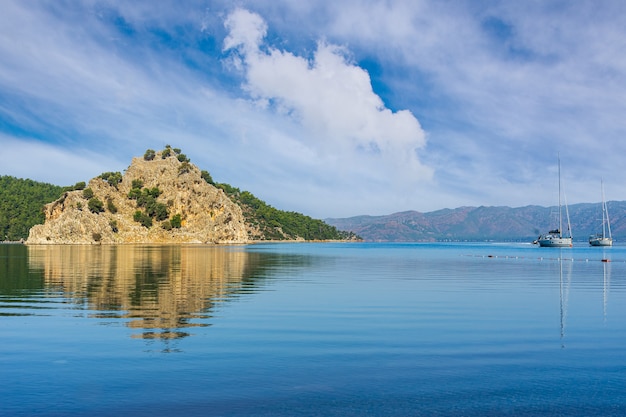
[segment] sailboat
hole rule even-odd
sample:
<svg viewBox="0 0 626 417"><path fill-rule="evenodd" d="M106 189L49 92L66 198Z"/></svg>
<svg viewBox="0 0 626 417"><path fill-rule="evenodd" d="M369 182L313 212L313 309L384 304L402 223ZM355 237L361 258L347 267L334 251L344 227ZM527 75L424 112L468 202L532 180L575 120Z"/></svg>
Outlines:
<svg viewBox="0 0 626 417"><path fill-rule="evenodd" d="M613 242L611 234L610 223L605 199L604 195L604 191L603 182L601 182L602 198L602 232L597 234L589 236L589 244L592 246L612 246Z"/></svg>
<svg viewBox="0 0 626 417"><path fill-rule="evenodd" d="M550 231L547 233L539 236L536 242L542 247L572 247L572 240L571 227L569 217L569 213L567 208L567 204L565 201L565 206L567 222L567 235L562 233L562 218L561 195L561 168L560 159L559 157L558 162L559 195L558 199L559 205L559 214L558 212L559 221L558 228Z"/></svg>

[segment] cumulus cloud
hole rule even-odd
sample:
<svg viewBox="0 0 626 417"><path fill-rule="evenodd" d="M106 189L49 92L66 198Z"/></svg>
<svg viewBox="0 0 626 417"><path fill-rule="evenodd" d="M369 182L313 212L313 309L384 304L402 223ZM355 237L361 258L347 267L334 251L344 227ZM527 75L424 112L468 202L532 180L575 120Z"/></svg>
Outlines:
<svg viewBox="0 0 626 417"><path fill-rule="evenodd" d="M252 53L257 52L260 45L267 32L267 25L263 19L258 14L252 13L244 9L237 9L226 18L224 25L230 32L224 41L224 49L227 50L232 48L243 47L247 53Z"/></svg>
<svg viewBox="0 0 626 417"><path fill-rule="evenodd" d="M260 16L244 9L237 9L226 18L225 26L230 31L224 42L224 50L232 52L231 58L245 74L246 82L244 88L257 103L276 112L290 117L304 128L305 132L300 139L321 158L331 158L333 154L339 153L355 162L384 163L387 168L410 175L414 179L431 177L432 171L420 162L417 151L426 145L425 134L418 120L407 110L392 112L373 90L369 74L362 68L351 62L348 52L343 47L319 41L313 56L309 59L264 44L268 26Z"/></svg>

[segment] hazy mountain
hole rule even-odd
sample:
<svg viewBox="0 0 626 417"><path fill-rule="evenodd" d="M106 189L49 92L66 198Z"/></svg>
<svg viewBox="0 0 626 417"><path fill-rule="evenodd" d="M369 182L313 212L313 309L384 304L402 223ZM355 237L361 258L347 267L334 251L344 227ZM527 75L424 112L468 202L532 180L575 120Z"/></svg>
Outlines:
<svg viewBox="0 0 626 417"><path fill-rule="evenodd" d="M358 216L347 218L330 218L324 220L339 229L356 233L365 240L374 241L427 241L462 240L532 241L540 234L558 226L558 207L527 206L517 208L480 206L482 207L464 207L453 209L446 209L425 213L409 211L380 216ZM569 212L574 241L586 241L589 235L601 231L601 203L584 203L569 206ZM626 201L609 201L607 205L611 223L614 240L626 240ZM565 210L563 210L563 230L567 228Z"/></svg>

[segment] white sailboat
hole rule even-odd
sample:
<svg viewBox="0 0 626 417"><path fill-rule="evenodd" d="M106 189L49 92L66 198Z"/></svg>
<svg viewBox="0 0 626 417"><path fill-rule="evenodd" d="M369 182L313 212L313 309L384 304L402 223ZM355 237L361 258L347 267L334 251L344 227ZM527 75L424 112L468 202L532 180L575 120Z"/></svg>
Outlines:
<svg viewBox="0 0 626 417"><path fill-rule="evenodd" d="M558 161L559 194L558 198L559 206L559 212L558 214L559 220L557 229L551 230L547 233L539 236L536 242L542 247L572 247L572 238L569 214L566 201L565 202L565 206L567 222L567 234L562 233L562 218L561 195L561 174L560 157Z"/></svg>
<svg viewBox="0 0 626 417"><path fill-rule="evenodd" d="M611 234L610 223L604 193L603 182L601 182L602 198L602 232L589 236L589 244L592 246L612 246L613 242Z"/></svg>

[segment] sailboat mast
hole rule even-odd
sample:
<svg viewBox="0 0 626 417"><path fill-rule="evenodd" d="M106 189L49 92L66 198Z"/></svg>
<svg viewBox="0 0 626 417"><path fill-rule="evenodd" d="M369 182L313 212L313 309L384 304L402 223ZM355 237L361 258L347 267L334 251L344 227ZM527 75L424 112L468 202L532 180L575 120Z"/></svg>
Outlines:
<svg viewBox="0 0 626 417"><path fill-rule="evenodd" d="M604 239L606 236L606 223L605 225L606 219L606 210L604 196L603 184L603 180L601 178L601 190L602 196L601 194L602 202L602 238Z"/></svg>
<svg viewBox="0 0 626 417"><path fill-rule="evenodd" d="M562 223L561 202L561 173L560 156L558 156L558 194L559 216L559 238L563 237L562 236Z"/></svg>
<svg viewBox="0 0 626 417"><path fill-rule="evenodd" d="M602 204L603 216L603 238L605 237L604 232L605 234L605 221L606 223L606 227L608 230L608 237L612 239L611 233L609 217L605 197L603 183L603 179L601 179Z"/></svg>

